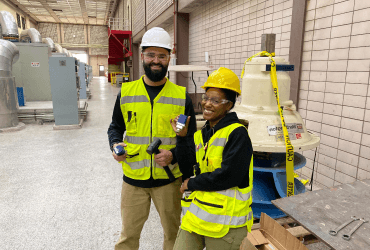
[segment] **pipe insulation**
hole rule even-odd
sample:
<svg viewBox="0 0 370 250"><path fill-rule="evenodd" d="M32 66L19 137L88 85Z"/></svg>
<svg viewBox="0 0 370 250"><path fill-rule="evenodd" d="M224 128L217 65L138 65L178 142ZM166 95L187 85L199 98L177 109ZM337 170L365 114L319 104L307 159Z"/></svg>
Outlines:
<svg viewBox="0 0 370 250"><path fill-rule="evenodd" d="M2 36L7 37L19 37L17 25L15 19L12 14L6 11L0 11L0 20L1 32Z"/></svg>
<svg viewBox="0 0 370 250"><path fill-rule="evenodd" d="M18 39L22 42L40 43L42 43L42 39L40 34L39 31L34 28L28 28L30 29L24 30L22 31L20 35L20 39Z"/></svg>
<svg viewBox="0 0 370 250"><path fill-rule="evenodd" d="M56 50L56 48L54 42L51 38L47 37L48 38L42 38L42 43L47 44L51 51L51 52L55 52Z"/></svg>
<svg viewBox="0 0 370 250"><path fill-rule="evenodd" d="M12 75L12 64L16 62L19 56L19 51L17 47L11 42L4 40L0 39L0 128L6 128L18 126L19 122L17 115L18 108L18 104L16 88L14 78Z"/></svg>
<svg viewBox="0 0 370 250"><path fill-rule="evenodd" d="M56 43L55 46L56 52L59 53L63 53L63 49L61 45Z"/></svg>

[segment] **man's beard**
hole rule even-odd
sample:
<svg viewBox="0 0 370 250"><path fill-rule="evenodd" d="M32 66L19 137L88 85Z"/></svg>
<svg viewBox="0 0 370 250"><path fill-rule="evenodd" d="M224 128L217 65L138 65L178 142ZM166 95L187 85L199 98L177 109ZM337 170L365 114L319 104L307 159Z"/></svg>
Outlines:
<svg viewBox="0 0 370 250"><path fill-rule="evenodd" d="M154 82L158 82L162 80L166 75L167 73L168 65L164 65L159 63L157 64L156 64L153 62L147 64L144 62L143 61L143 66L145 73L145 74L150 80ZM152 71L151 66L155 66L153 65L157 65L161 67L161 69L159 70L153 70Z"/></svg>

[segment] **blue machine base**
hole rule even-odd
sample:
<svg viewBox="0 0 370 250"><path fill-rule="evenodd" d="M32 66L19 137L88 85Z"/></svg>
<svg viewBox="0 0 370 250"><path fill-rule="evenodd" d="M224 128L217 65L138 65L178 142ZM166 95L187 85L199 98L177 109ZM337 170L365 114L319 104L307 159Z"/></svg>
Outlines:
<svg viewBox="0 0 370 250"><path fill-rule="evenodd" d="M253 185L253 189L252 193L253 201L252 205L253 215L256 218L260 218L262 212L267 214L274 219L284 217L285 215L282 211L275 207L270 201L287 196L286 174L285 163L285 153L273 153L272 156L275 167L271 167L271 160L270 162L258 160L258 159L254 161ZM306 162L305 157L298 153L295 153L294 168L296 170L305 166ZM294 181L295 186L294 191L294 195L306 192L305 191L305 187L297 178ZM282 159L279 164L276 163L276 159ZM264 167L260 165L266 165L269 167Z"/></svg>

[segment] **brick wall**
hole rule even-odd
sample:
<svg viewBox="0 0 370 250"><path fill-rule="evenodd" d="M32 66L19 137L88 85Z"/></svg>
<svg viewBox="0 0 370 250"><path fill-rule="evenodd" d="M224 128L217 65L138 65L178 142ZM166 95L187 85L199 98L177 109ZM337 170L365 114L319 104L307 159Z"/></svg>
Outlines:
<svg viewBox="0 0 370 250"><path fill-rule="evenodd" d="M132 0L132 27L132 35L134 36L144 28L145 24L145 0Z"/></svg>
<svg viewBox="0 0 370 250"><path fill-rule="evenodd" d="M244 61L254 54L260 52L262 34L267 33L276 33L276 55L288 60L289 55L290 33L293 0L277 0L273 1L269 0L264 1L250 0L218 0L206 3L194 11L190 13L189 38L190 47L189 52L189 64L204 65L217 69L222 66L231 69L240 77ZM205 91L200 88L206 80L207 76L206 72L194 73L194 78L197 84L197 92L201 93ZM191 94L195 92L194 84L189 80L188 90ZM205 52L209 53L209 62L205 63Z"/></svg>
<svg viewBox="0 0 370 250"><path fill-rule="evenodd" d="M146 0L147 14L147 25L157 17L170 6L173 4L173 0Z"/></svg>
<svg viewBox="0 0 370 250"><path fill-rule="evenodd" d="M315 168L315 178L318 183L328 187L342 183L352 182L356 179L370 179L370 102L369 77L370 55L370 15L370 2L359 0L332 0L324 1L312 0L307 2L306 21L304 40L304 47L299 98L299 111L306 123L308 129L320 135L321 141L318 151ZM304 153L308 160L307 167L301 171L308 177L312 171L314 152L310 151Z"/></svg>

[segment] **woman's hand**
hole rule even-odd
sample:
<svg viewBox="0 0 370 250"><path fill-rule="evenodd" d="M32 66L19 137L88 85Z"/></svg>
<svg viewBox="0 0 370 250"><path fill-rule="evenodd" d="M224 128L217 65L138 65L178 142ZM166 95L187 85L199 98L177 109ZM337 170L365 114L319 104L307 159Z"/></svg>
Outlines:
<svg viewBox="0 0 370 250"><path fill-rule="evenodd" d="M187 190L188 190L188 186L187 186L190 179L190 178L186 179L182 184L181 189L180 187L180 192L183 193Z"/></svg>
<svg viewBox="0 0 370 250"><path fill-rule="evenodd" d="M186 121L186 123L182 130L181 130L177 132L177 130L176 126L179 116L179 114L175 119L171 119L170 122L174 131L175 132L177 136L184 137L187 135L188 128L190 120L191 117L189 115Z"/></svg>

